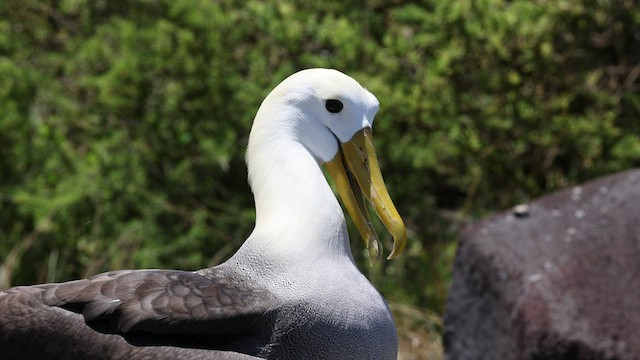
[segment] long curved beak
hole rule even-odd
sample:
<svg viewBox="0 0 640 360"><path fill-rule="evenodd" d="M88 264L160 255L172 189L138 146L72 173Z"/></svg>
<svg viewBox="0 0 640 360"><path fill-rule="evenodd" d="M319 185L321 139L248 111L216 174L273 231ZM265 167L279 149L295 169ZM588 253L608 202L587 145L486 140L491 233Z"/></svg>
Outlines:
<svg viewBox="0 0 640 360"><path fill-rule="evenodd" d="M367 127L357 132L348 142L342 144L334 159L324 164L333 179L343 203L365 243L372 264L380 260L382 256L382 246L371 222L364 198L373 204L376 213L393 237L394 241L393 248L387 259L393 259L402 252L406 243L406 228L391 199L384 183L373 144L371 128Z"/></svg>

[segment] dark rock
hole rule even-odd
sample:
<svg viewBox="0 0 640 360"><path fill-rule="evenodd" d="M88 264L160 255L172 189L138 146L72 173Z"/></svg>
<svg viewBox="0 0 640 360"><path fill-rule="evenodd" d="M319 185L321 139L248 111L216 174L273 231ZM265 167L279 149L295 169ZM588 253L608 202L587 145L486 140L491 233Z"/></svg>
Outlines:
<svg viewBox="0 0 640 360"><path fill-rule="evenodd" d="M488 359L640 359L640 169L621 173L543 197L516 211L512 210L479 222L466 229L461 236L445 318L444 346L447 360Z"/></svg>

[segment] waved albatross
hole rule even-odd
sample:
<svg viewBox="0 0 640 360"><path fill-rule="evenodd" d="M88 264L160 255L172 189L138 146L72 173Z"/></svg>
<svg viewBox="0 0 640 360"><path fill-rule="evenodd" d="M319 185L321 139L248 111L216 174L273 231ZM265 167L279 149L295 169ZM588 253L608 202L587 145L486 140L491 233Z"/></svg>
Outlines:
<svg viewBox="0 0 640 360"><path fill-rule="evenodd" d="M371 202L377 214L395 239L389 259L396 256L403 250L406 239L405 227L392 202L384 185L373 146L371 129L379 104L375 97L352 78L336 70L310 69L295 73L278 85L261 104L251 130L246 158L250 184L255 198L256 214L255 229L237 252L228 260L218 266L191 272L174 270L127 270L104 273L83 280L12 288L0 293L0 359L233 359L256 358L279 359L396 359L398 343L394 322L386 302L355 265L350 249L344 213L323 174L322 166L326 167L348 212L364 240L373 262L380 258L382 250L368 215L365 199Z"/></svg>

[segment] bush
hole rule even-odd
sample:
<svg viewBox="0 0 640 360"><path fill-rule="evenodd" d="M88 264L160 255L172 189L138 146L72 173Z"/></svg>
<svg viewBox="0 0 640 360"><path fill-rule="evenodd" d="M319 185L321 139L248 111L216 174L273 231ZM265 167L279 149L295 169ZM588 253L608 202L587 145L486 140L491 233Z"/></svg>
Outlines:
<svg viewBox="0 0 640 360"><path fill-rule="evenodd" d="M250 124L266 93L290 73L308 67L334 67L353 76L377 95L383 105L376 121L376 141L384 173L392 195L411 230L407 254L399 260L369 268L354 231L354 249L362 268L388 298L439 311L443 308L456 231L465 221L580 181L640 165L640 10L630 1L484 1L362 2L327 1L312 4L300 1L261 2L193 0L170 1L6 0L0 4L0 202L0 255L3 259L3 285L65 280L117 268L159 267L193 269L219 263L235 250L252 230L254 213L243 160Z"/></svg>

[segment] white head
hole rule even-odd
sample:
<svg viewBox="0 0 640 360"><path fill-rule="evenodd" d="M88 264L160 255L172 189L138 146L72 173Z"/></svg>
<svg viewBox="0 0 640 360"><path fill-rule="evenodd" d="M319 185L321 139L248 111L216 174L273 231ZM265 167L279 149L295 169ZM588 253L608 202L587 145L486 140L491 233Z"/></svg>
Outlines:
<svg viewBox="0 0 640 360"><path fill-rule="evenodd" d="M403 249L406 236L404 225L390 199L381 176L371 138L371 133L374 117L379 108L379 103L375 96L350 77L336 70L322 69L308 69L294 74L283 81L266 97L257 113L250 135L247 157L249 180L255 195L257 214L257 225L278 226L273 224L285 224L285 220L271 221L275 217L291 220L296 219L307 228L315 220L324 233L330 218L344 225L344 217L318 166L325 164L337 187L340 195L363 238L372 258L379 259L381 254L379 242L368 215L368 211L362 199L366 198L373 203L377 213L396 240L391 257L396 256ZM282 231L292 232L295 228L288 224Z"/></svg>
<svg viewBox="0 0 640 360"><path fill-rule="evenodd" d="M335 157L339 147L338 140L343 143L349 140L358 131L366 127L372 127L374 118L379 108L379 103L375 96L350 77L336 70L328 69L306 69L293 74L279 84L267 97L261 106L252 130L252 141L255 137L253 132L267 131L261 122L271 122L269 128L278 132L281 137L285 131L310 150L319 163L326 163ZM281 114L288 114L288 119L282 119ZM276 127L274 122L284 122Z"/></svg>

